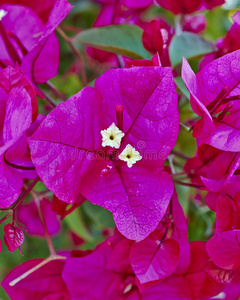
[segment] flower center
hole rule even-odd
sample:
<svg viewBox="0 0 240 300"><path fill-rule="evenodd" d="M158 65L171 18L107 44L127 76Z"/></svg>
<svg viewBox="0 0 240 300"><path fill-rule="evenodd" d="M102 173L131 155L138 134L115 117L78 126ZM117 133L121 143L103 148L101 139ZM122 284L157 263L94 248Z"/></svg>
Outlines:
<svg viewBox="0 0 240 300"><path fill-rule="evenodd" d="M6 11L2 9L0 9L0 22L3 18L4 17L7 15L7 11Z"/></svg>
<svg viewBox="0 0 240 300"><path fill-rule="evenodd" d="M102 146L104 147L108 146L119 149L118 148L120 147L122 136L123 138L124 134L115 124L116 123L112 123L112 125L108 128L106 130L102 130L101 132L102 138Z"/></svg>
<svg viewBox="0 0 240 300"><path fill-rule="evenodd" d="M142 159L142 157L138 151L129 144L128 144L119 156L119 159L124 161L127 162L127 165L130 169L134 163L135 164L138 161Z"/></svg>
<svg viewBox="0 0 240 300"><path fill-rule="evenodd" d="M227 105L224 110L220 115L221 120L231 108L230 101L239 100L240 100L240 96L239 95L228 97L230 98L226 98L230 91L230 89L226 86L224 86L221 90L220 92L215 99L207 105L207 108L211 115L214 115L221 105L223 105L227 104ZM226 108L226 107L228 107L227 111ZM219 116L218 117L219 119Z"/></svg>

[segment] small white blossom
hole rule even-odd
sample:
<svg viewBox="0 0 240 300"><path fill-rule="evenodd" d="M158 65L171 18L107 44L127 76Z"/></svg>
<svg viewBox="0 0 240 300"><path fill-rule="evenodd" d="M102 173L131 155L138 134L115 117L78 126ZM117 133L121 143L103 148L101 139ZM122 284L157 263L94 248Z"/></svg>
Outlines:
<svg viewBox="0 0 240 300"><path fill-rule="evenodd" d="M108 129L104 130L101 131L102 139L102 146L104 147L109 146L115 148L119 148L121 143L121 140L124 135L124 133L114 124L116 123L112 123L112 124Z"/></svg>
<svg viewBox="0 0 240 300"><path fill-rule="evenodd" d="M139 152L134 149L130 144L128 144L119 156L119 159L124 161L127 162L128 167L131 168L133 164L134 164L138 161L142 159L142 157Z"/></svg>
<svg viewBox="0 0 240 300"><path fill-rule="evenodd" d="M6 16L8 12L2 9L0 9L0 22L3 18L4 17Z"/></svg>

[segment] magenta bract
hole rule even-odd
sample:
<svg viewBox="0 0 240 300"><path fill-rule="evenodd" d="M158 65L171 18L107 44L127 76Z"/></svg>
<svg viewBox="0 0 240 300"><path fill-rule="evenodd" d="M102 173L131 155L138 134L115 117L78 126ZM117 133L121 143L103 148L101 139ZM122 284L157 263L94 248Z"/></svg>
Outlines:
<svg viewBox="0 0 240 300"><path fill-rule="evenodd" d="M232 231L227 231L220 233L218 233L207 242L207 251L210 257L216 265L220 267L221 268L229 270L236 270L240 268L240 246L239 242L240 238L240 230L230 230Z"/></svg>
<svg viewBox="0 0 240 300"><path fill-rule="evenodd" d="M43 266L17 283L13 286L10 286L9 283L17 278L24 273L28 271L34 267L38 264L44 260L42 259L34 259L26 262L20 265L11 271L2 282L2 286L11 298L11 299L28 300L37 299L35 300L46 299L56 300L58 299L69 300L70 298L69 293L63 280L61 275L64 265L64 260L55 260L48 263Z"/></svg>
<svg viewBox="0 0 240 300"><path fill-rule="evenodd" d="M18 70L8 67L1 71L0 72L0 77L1 81L0 86L0 113L1 117L0 126L0 208L7 208L16 201L21 191L22 185L22 177L12 163L13 159L22 160L25 156L27 152L26 131L37 117L38 110L35 91L27 79Z"/></svg>
<svg viewBox="0 0 240 300"><path fill-rule="evenodd" d="M203 9L211 9L217 6L221 5L226 1L222 0L197 0L193 1L189 0L156 0L157 3L165 9L169 10L175 14L190 14L194 12L195 11Z"/></svg>
<svg viewBox="0 0 240 300"><path fill-rule="evenodd" d="M45 235L44 229L40 219L38 210L36 205L34 201L28 204L22 205L18 208L17 215L18 221L22 224L23 224L27 231L30 235L34 235L44 237ZM58 219L56 215L52 210L52 206L51 202L47 199L43 198L40 202L42 214L49 234L52 235L56 235L60 230L60 224Z"/></svg>
<svg viewBox="0 0 240 300"><path fill-rule="evenodd" d="M18 247L20 250L20 246L23 244L24 239L24 235L21 229L13 224L8 224L4 226L4 241L7 247L10 252L14 252Z"/></svg>
<svg viewBox="0 0 240 300"><path fill-rule="evenodd" d="M57 74L59 63L60 50L57 38L53 32L65 17L71 9L71 5L66 0L57 0L52 10L46 25L44 25L40 18L34 11L27 7L19 5L11 5L5 4L0 6L0 9L6 11L6 15L2 19L0 23L0 30L1 34L0 41L0 46L2 50L0 56L0 64L1 68L8 65L15 66L16 62L20 66L23 73L34 83L43 83L45 82Z"/></svg>
<svg viewBox="0 0 240 300"><path fill-rule="evenodd" d="M240 54L239 50L222 57L205 66L202 70L195 75L186 60L183 58L182 76L185 83L191 94L191 104L193 109L198 115L202 117L194 126L193 132L193 136L199 139L202 145L204 143L225 151L238 152L240 149L238 141L239 139L239 102L240 98L239 91L239 81L240 77L239 66Z"/></svg>
<svg viewBox="0 0 240 300"><path fill-rule="evenodd" d="M46 185L55 193L57 197L69 203L73 203L80 193L90 201L112 211L117 226L121 233L131 239L141 240L154 230L166 211L170 199L173 193L173 185L169 174L163 171L162 166L176 141L178 130L179 119L177 105L177 98L170 68L152 67L139 67L128 69L120 69L108 71L97 80L94 88L87 87L66 102L61 104L49 114L29 141L33 160L38 173ZM123 131L125 135L118 153L122 151L129 143L139 151L143 158L131 168L118 159L118 154L107 147L101 147L101 130L107 129L114 121L117 125L115 105L123 105Z"/></svg>

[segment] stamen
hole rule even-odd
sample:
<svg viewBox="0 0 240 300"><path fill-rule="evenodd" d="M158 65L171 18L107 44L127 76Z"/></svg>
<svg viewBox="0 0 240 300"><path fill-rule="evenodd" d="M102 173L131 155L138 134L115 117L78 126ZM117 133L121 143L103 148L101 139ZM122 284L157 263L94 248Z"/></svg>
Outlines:
<svg viewBox="0 0 240 300"><path fill-rule="evenodd" d="M224 86L221 90L220 92L215 99L216 100L214 100L207 105L207 107L208 111L209 111L213 110L215 106L216 106L218 102L224 99L230 91L230 89L226 86Z"/></svg>
<svg viewBox="0 0 240 300"><path fill-rule="evenodd" d="M15 40L19 47L24 57L25 56L26 56L28 52L28 51L22 43L20 39L13 33L11 31L7 31L7 35L11 38Z"/></svg>
<svg viewBox="0 0 240 300"><path fill-rule="evenodd" d="M219 114L217 119L220 121L221 121L230 110L233 106L233 104L231 103L229 103L220 114Z"/></svg>
<svg viewBox="0 0 240 300"><path fill-rule="evenodd" d="M120 130L123 131L123 106L121 105L116 105L115 109L116 111L117 125Z"/></svg>
<svg viewBox="0 0 240 300"><path fill-rule="evenodd" d="M21 60L13 46L9 40L8 36L7 35L4 27L1 21L0 22L0 34L1 34L5 44L7 50L9 54L9 55L13 61L13 62L17 62L20 66L21 62Z"/></svg>

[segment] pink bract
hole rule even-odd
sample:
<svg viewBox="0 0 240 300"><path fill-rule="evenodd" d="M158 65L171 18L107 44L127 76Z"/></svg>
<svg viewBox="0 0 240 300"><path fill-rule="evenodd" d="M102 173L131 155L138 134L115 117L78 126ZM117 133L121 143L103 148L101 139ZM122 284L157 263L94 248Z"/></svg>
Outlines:
<svg viewBox="0 0 240 300"><path fill-rule="evenodd" d="M18 221L22 224L23 224L27 231L30 235L34 235L44 237L45 235L44 229L40 219L38 210L36 205L34 201L28 204L22 205L18 208L17 215ZM60 223L58 219L56 214L51 210L52 206L51 202L47 199L43 198L44 199L40 200L38 205L42 206L41 207L42 214L49 234L52 235L56 235L60 230Z"/></svg>
<svg viewBox="0 0 240 300"><path fill-rule="evenodd" d="M1 36L0 41L0 46L2 50L0 55L1 67L9 65L14 66L17 62L20 66L22 71L34 84L45 82L57 74L58 70L60 53L58 41L54 33L56 28L65 17L71 9L71 5L65 0L57 0L50 14L48 22L44 25L40 18L34 11L27 7L19 5L12 5L4 4L0 6L0 9L6 10L7 14L3 18L0 25Z"/></svg>
<svg viewBox="0 0 240 300"><path fill-rule="evenodd" d="M22 185L22 177L10 163L12 157L21 160L27 152L26 131L37 117L38 110L35 91L27 79L18 70L8 67L1 71L0 72L0 77L1 81L0 86L0 113L1 117L0 126L0 201L0 208L7 208L16 201L21 191Z"/></svg>
<svg viewBox="0 0 240 300"><path fill-rule="evenodd" d="M165 9L170 11L177 15L178 14L190 14L196 11L203 9L211 9L217 6L221 5L226 1L222 0L197 0L193 1L189 0L156 0L156 4L157 3Z"/></svg>
<svg viewBox="0 0 240 300"><path fill-rule="evenodd" d="M210 257L216 265L220 267L221 268L229 270L236 270L240 268L240 230L229 230L231 231L227 231L220 233L218 233L207 242L207 251Z"/></svg>
<svg viewBox="0 0 240 300"><path fill-rule="evenodd" d="M195 75L191 69L187 61L183 58L182 76L185 83L191 94L191 104L193 109L198 115L202 117L194 126L193 132L193 136L199 139L201 144L205 143L221 150L235 152L239 152L240 148L239 137L239 117L240 97L239 93L240 81L240 73L239 69L240 63L240 51L238 50L222 57L205 66L202 70Z"/></svg>
<svg viewBox="0 0 240 300"><path fill-rule="evenodd" d="M61 275L64 265L64 260L54 260L46 264L14 285L15 286L10 286L9 283L17 278L27 271L28 271L43 261L43 259L34 259L26 262L20 265L11 271L2 282L2 285L8 294L12 299L21 300L31 300L33 299L38 300L47 299L56 300L61 299L66 300L70 300L69 293L63 280Z"/></svg>
<svg viewBox="0 0 240 300"><path fill-rule="evenodd" d="M70 203L75 201L79 193L92 202L110 210L121 233L131 239L141 240L154 230L166 211L170 199L173 193L173 184L169 174L163 171L163 164L175 143L177 139L179 119L177 105L177 97L172 76L171 69L158 67L138 67L127 69L120 69L108 71L97 80L94 88L87 87L66 102L61 104L49 114L29 141L33 160L38 173L46 185L55 193L58 198ZM107 129L114 121L117 125L115 105L123 105L123 130L125 134L120 148L119 153L129 144L139 150L143 157L140 161L131 168L119 161L118 157L111 153L109 147L102 148L100 130Z"/></svg>
<svg viewBox="0 0 240 300"><path fill-rule="evenodd" d="M24 239L24 235L21 229L13 224L6 224L4 227L4 241L7 247L10 252L14 252L18 247L20 250L20 247L23 243Z"/></svg>

